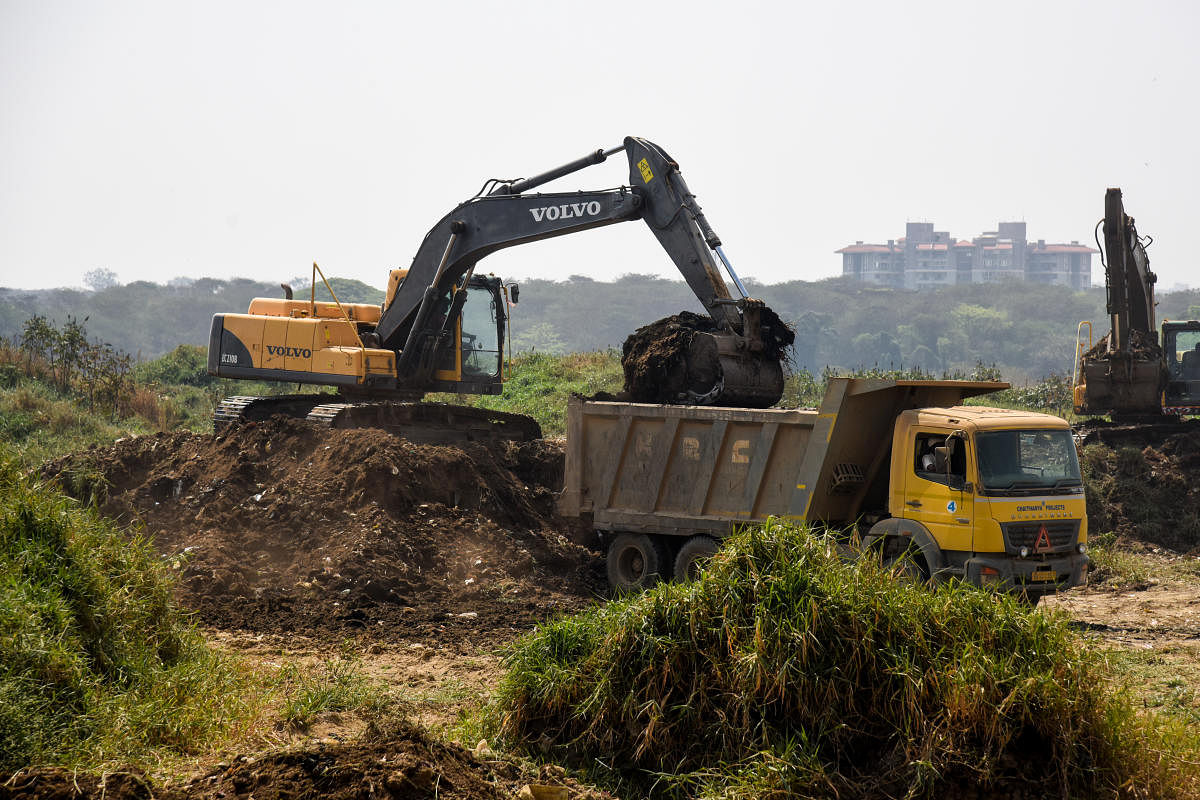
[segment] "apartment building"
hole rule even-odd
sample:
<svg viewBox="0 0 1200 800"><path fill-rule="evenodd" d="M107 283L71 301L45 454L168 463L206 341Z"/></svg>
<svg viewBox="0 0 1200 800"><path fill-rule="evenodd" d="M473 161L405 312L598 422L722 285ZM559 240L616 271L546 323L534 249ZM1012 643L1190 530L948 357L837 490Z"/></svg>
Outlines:
<svg viewBox="0 0 1200 800"><path fill-rule="evenodd" d="M908 222L905 237L882 244L871 244L860 241L835 251L843 257L843 274L869 283L899 288L918 289L968 283L986 283L1015 280L1067 286L1080 290L1091 287L1091 257L1100 251L1077 242L1049 244L1044 240L1027 241L1025 222L1000 222L996 231L982 233L969 241L952 238L947 232L934 230L934 223Z"/></svg>

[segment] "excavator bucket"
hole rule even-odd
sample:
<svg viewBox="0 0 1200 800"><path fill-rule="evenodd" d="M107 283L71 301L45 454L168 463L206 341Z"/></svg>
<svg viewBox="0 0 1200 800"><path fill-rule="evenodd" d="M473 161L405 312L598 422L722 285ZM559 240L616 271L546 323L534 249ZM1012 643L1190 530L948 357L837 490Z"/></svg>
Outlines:
<svg viewBox="0 0 1200 800"><path fill-rule="evenodd" d="M743 327L759 335L745 335L721 330L710 317L685 311L639 328L623 345L622 362L627 398L633 402L766 408L778 403L783 391L782 351L794 341L794 335L771 310L760 304L748 304Z"/></svg>
<svg viewBox="0 0 1200 800"><path fill-rule="evenodd" d="M1081 369L1081 382L1076 391L1076 414L1100 414L1109 413L1120 416L1161 414L1161 386L1166 382L1162 362L1155 358L1142 358L1129 354L1103 354L1099 357L1084 359Z"/></svg>
<svg viewBox="0 0 1200 800"><path fill-rule="evenodd" d="M690 398L694 404L755 408L767 408L778 402L783 393L784 381L781 365L777 357L760 352L756 354L748 351L742 337L726 334L703 333L694 335L688 358L688 373L701 380L694 380L688 390L695 396Z"/></svg>

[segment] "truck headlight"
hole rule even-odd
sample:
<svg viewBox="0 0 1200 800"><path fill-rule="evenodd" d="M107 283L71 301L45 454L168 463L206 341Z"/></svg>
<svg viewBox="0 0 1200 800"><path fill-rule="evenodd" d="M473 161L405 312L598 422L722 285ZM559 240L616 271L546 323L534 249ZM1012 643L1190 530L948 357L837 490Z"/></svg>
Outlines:
<svg viewBox="0 0 1200 800"><path fill-rule="evenodd" d="M1025 546L1019 547L1019 555L1022 559L1029 555L1029 548Z"/></svg>
<svg viewBox="0 0 1200 800"><path fill-rule="evenodd" d="M1086 554L1088 548L1086 543L1078 543L1077 549L1080 554Z"/></svg>

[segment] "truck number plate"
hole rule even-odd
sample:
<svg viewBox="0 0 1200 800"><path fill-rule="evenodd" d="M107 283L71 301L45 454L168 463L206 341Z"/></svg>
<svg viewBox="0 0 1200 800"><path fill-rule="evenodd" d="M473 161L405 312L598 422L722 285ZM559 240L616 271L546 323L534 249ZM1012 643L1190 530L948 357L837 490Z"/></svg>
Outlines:
<svg viewBox="0 0 1200 800"><path fill-rule="evenodd" d="M1036 570L1031 573L1031 581L1037 582L1054 581L1056 578L1056 573L1052 570L1046 569L1048 570Z"/></svg>

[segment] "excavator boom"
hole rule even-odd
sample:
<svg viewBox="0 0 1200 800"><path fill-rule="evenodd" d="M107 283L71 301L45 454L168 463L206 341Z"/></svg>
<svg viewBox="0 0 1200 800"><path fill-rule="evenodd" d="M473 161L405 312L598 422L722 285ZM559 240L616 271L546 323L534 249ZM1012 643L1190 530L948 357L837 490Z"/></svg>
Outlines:
<svg viewBox="0 0 1200 800"><path fill-rule="evenodd" d="M732 298L714 256L722 245L681 176L678 164L660 147L644 139L628 136L621 147L596 152L536 176L504 183L461 204L437 222L426 235L392 301L385 308L375 331L383 348L398 352L397 375L401 384L419 386L427 377L440 334L430 322L482 258L501 249L636 219L645 221L727 341L697 341L695 359L706 362L693 372L715 375L709 387L679 387L678 395L714 404L768 406L777 402L782 392L781 350L791 343L791 333L760 302L748 297ZM629 162L630 185L613 189L562 193L530 193L544 184L605 160L612 154L624 151ZM736 285L742 285L726 262Z"/></svg>

